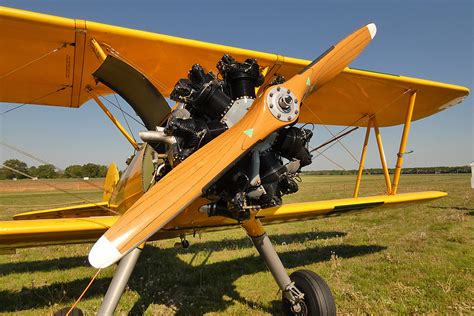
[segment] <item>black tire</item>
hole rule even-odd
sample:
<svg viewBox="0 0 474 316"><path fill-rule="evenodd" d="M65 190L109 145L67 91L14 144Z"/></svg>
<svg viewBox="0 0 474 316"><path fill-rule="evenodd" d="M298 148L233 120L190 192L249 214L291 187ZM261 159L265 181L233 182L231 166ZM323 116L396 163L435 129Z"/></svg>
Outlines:
<svg viewBox="0 0 474 316"><path fill-rule="evenodd" d="M285 315L318 315L331 316L336 315L336 308L334 299L328 285L326 283L320 276L313 272L308 270L298 270L290 275L290 279L294 282L296 287L304 294L304 298L301 312L296 314L291 311L291 305L287 299L283 298L283 310Z"/></svg>

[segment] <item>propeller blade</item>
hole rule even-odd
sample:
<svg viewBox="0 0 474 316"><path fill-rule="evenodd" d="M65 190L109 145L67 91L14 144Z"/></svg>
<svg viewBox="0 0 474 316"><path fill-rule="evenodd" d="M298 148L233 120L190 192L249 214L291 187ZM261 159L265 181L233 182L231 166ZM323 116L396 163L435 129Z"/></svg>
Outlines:
<svg viewBox="0 0 474 316"><path fill-rule="evenodd" d="M299 73L283 84L288 88L295 93L301 102L307 97L335 77L341 72L369 45L376 33L376 26L374 22L362 27L348 36L337 44L331 47L307 66Z"/></svg>
<svg viewBox="0 0 474 316"><path fill-rule="evenodd" d="M145 241L174 218L195 199L202 195L207 186L222 174L240 157L254 145L279 129L296 121L298 117L300 101L341 72L363 49L370 41L375 33L375 25L369 25L357 31L342 41L284 84L271 87L255 100L250 110L236 125L207 144L177 166L147 192L126 212L119 219L94 245L89 254L89 261L95 268L104 268L116 262L126 254Z"/></svg>

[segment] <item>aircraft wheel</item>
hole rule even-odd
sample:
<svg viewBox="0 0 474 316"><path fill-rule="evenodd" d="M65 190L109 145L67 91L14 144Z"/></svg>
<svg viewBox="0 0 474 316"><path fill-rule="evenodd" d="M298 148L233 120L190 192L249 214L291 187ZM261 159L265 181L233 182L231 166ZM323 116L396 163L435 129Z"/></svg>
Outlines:
<svg viewBox="0 0 474 316"><path fill-rule="evenodd" d="M291 309L291 304L283 297L283 309L285 315L336 315L336 308L334 299L328 286L324 280L320 276L313 272L308 270L298 270L290 275L290 279L294 282L296 287L304 294L304 299L301 305L301 311L295 314Z"/></svg>
<svg viewBox="0 0 474 316"><path fill-rule="evenodd" d="M58 311L53 314L53 316L66 316L68 311L69 311L70 307L65 307ZM81 309L75 308L74 308L69 315L70 316L84 316L84 314Z"/></svg>

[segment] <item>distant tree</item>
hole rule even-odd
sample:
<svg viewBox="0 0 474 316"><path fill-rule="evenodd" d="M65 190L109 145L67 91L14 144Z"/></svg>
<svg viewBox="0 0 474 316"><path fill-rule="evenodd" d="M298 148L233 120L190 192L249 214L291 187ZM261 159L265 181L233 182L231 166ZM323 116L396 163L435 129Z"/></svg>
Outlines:
<svg viewBox="0 0 474 316"><path fill-rule="evenodd" d="M19 171L23 173L28 174L28 167L26 163L17 159L8 159L10 160L6 160L3 164L11 168ZM0 177L3 179L11 179L16 178L21 179L26 178L26 176L22 175L7 168L2 167L0 171Z"/></svg>
<svg viewBox="0 0 474 316"><path fill-rule="evenodd" d="M33 177L38 177L38 168L36 166L32 166L28 168L28 174Z"/></svg>
<svg viewBox="0 0 474 316"><path fill-rule="evenodd" d="M88 163L82 166L83 174L84 177L89 177L93 178L94 177L98 177L100 169L100 166L96 164L90 163Z"/></svg>
<svg viewBox="0 0 474 316"><path fill-rule="evenodd" d="M83 173L82 166L78 165L71 165L66 168L64 173L66 177L83 177Z"/></svg>
<svg viewBox="0 0 474 316"><path fill-rule="evenodd" d="M101 178L105 177L107 173L108 169L107 166L101 165L99 167L99 172L97 176Z"/></svg>
<svg viewBox="0 0 474 316"><path fill-rule="evenodd" d="M46 178L48 179L53 178L57 178L58 176L58 174L54 166L50 164L46 164L44 165L40 165L37 169L37 174L38 178Z"/></svg>

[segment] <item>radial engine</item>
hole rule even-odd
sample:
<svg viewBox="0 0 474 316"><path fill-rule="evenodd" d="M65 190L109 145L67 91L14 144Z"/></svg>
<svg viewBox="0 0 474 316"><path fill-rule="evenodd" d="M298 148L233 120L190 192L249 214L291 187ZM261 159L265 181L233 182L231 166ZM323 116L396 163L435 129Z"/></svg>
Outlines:
<svg viewBox="0 0 474 316"><path fill-rule="evenodd" d="M237 123L248 112L256 97L256 88L263 84L264 79L256 59L250 59L240 62L225 54L217 64L219 75L207 72L198 64L193 65L186 78L180 79L176 84L170 96L171 99L178 102L164 126L157 127L155 131L140 132L140 137L145 141L161 151L164 143L167 158L156 174L157 181L173 168L193 153ZM218 215L241 219L248 218L250 208L265 208L281 205L283 195L298 192L299 173L302 167L309 165L312 157L308 149L308 144L313 134L311 130L293 125L279 130L260 142L240 158L203 192L203 196L213 202L200 209L210 215ZM284 78L280 76L269 85L284 82ZM285 101L283 97L280 101L283 109Z"/></svg>

